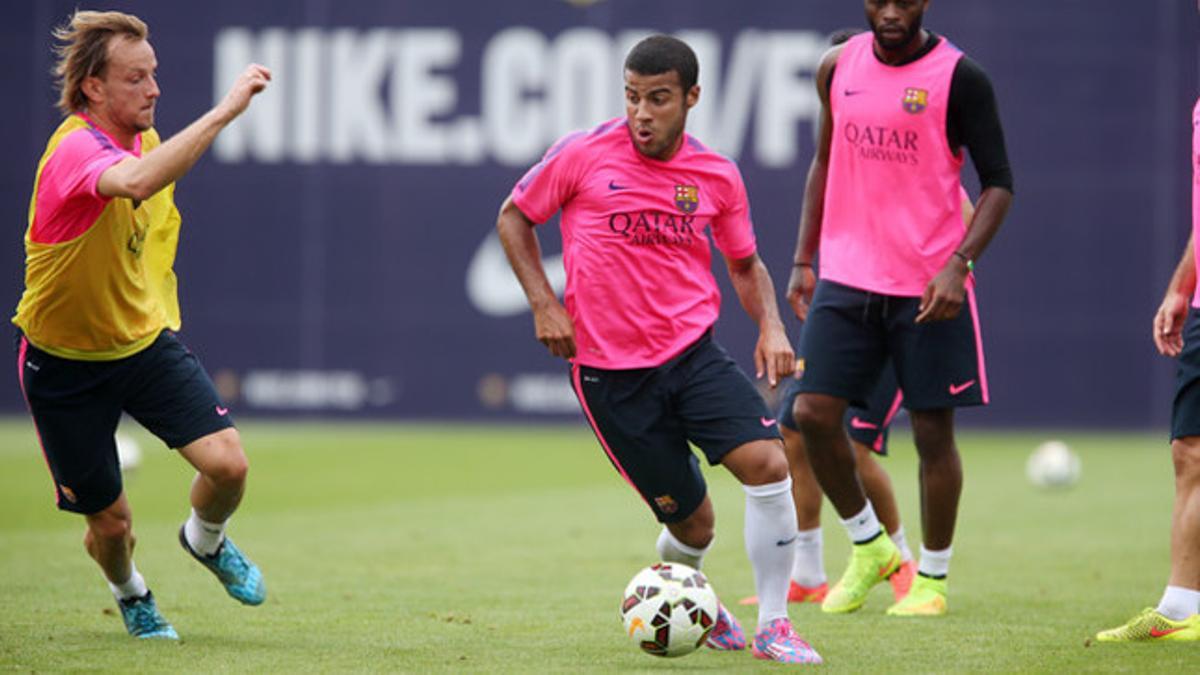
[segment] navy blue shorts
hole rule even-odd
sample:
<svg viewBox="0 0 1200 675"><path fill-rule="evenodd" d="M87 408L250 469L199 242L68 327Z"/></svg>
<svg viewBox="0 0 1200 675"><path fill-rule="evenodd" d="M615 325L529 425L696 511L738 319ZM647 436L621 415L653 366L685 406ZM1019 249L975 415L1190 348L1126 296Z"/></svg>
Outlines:
<svg viewBox="0 0 1200 675"><path fill-rule="evenodd" d="M1200 436L1200 315L1195 308L1190 308L1183 332L1184 345L1183 350L1178 358L1177 383L1172 412L1171 440L1193 436Z"/></svg>
<svg viewBox="0 0 1200 675"><path fill-rule="evenodd" d="M689 441L701 449L710 465L718 464L727 453L751 441L780 438L775 420L752 383L720 345L707 334L676 357L655 369L607 370L576 365L572 369L572 383L588 421L616 470L638 491L661 523L678 522L690 516L701 504L706 494L706 485Z"/></svg>
<svg viewBox="0 0 1200 675"><path fill-rule="evenodd" d="M867 447L879 455L886 456L889 431L903 400L894 369L889 366L885 368L873 392L868 399L865 406L849 406L844 416L844 423L848 434L854 441ZM788 380L781 397L777 416L781 425L798 432L799 428L795 421L793 410L794 402L800 391L800 380L793 378Z"/></svg>
<svg viewBox="0 0 1200 675"><path fill-rule="evenodd" d="M988 402L987 380L974 291L968 290L965 304L955 319L925 324L915 324L920 298L882 295L823 280L818 283L802 334L799 352L805 356L805 374L799 381L799 393L820 393L844 399L855 405L865 408L890 358L904 396L903 406L910 410L929 410L981 405Z"/></svg>
<svg viewBox="0 0 1200 675"><path fill-rule="evenodd" d="M55 357L30 344L24 336L18 336L18 377L55 484L58 508L84 514L96 513L110 506L123 490L114 437L122 412L126 412L171 448L179 448L205 436L234 425L213 384L196 357L169 331L163 331L149 347L134 355L114 361L82 361Z"/></svg>

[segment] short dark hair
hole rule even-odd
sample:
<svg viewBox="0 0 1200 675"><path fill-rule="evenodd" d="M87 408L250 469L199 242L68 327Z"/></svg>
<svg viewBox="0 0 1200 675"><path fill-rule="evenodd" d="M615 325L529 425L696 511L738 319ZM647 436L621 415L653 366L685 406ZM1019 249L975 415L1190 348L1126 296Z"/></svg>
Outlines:
<svg viewBox="0 0 1200 675"><path fill-rule="evenodd" d="M863 31L862 29L856 28L843 28L833 31L828 37L830 45L835 46L842 44Z"/></svg>
<svg viewBox="0 0 1200 675"><path fill-rule="evenodd" d="M667 35L660 34L645 38L634 46L627 56L624 65L624 69L643 75L656 75L673 71L677 73L684 92L688 92L697 82L699 69L697 57L692 49L683 41Z"/></svg>

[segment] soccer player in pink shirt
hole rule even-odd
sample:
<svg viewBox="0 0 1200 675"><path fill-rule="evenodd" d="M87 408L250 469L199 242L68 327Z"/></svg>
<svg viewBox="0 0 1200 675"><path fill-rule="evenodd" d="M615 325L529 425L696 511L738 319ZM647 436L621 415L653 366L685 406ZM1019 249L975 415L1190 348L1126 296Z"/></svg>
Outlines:
<svg viewBox="0 0 1200 675"><path fill-rule="evenodd" d="M722 464L743 483L746 496L744 539L761 603L751 652L759 658L792 663L820 663L820 656L795 633L788 618L786 600L796 527L788 466L776 424L754 386L712 336L721 298L711 270L709 233L723 256L741 304L761 330L754 354L757 373L773 386L794 371L794 354L781 323L770 276L758 256L745 188L735 163L711 151L684 131L687 113L699 98L698 63L691 48L674 38L659 34L639 42L627 56L624 69L626 116L562 138L523 176L501 208L496 229L533 310L536 336L554 356L569 360L573 385L588 422L615 469L636 489L664 527L656 543L660 559L699 568L714 536L714 510L690 442L699 447L710 465ZM560 212L567 283L562 303L555 297L543 268L534 227ZM722 606L707 645L717 649L745 649L746 639L734 616Z"/></svg>
<svg viewBox="0 0 1200 675"><path fill-rule="evenodd" d="M872 587L892 574L902 560L896 546L883 532L856 476L854 456L842 425L847 405L866 401L889 359L904 393L920 461L923 542L917 573L908 595L887 610L893 616L939 615L946 612L947 577L963 473L954 437L954 408L988 402L987 381L973 290L972 267L998 229L1012 202L1012 180L992 88L982 69L944 38L921 28L929 0L865 0L870 30L827 52L815 77L822 108L818 146L808 177L788 298L805 324L799 349L807 363L792 410L816 477L842 519L854 544L849 566L821 604L824 611L838 613L859 610ZM960 177L965 147L970 153L983 186L974 215L964 232ZM811 263L819 247L821 281L817 284Z"/></svg>
<svg viewBox="0 0 1200 675"><path fill-rule="evenodd" d="M1157 349L1162 355L1178 359L1177 383L1172 413L1171 448L1175 477L1175 500L1171 525L1169 579L1157 607L1145 609L1124 624L1096 634L1100 642L1181 641L1200 641L1200 289L1197 285L1199 266L1195 247L1200 227L1200 99L1193 108L1192 154L1193 178L1192 233L1153 320L1152 338Z"/></svg>

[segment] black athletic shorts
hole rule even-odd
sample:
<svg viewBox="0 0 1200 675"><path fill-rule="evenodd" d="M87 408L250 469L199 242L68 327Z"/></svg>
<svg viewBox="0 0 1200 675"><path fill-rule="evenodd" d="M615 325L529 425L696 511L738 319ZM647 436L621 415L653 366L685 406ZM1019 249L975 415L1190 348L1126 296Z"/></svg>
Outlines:
<svg viewBox="0 0 1200 675"><path fill-rule="evenodd" d="M572 383L588 421L614 467L636 489L661 523L684 521L703 501L707 488L689 441L701 449L710 465L718 464L727 453L746 443L766 439L780 440L777 426L759 392L723 348L713 340L710 332L677 356L655 369L607 370L577 365L572 368Z"/></svg>
<svg viewBox="0 0 1200 675"><path fill-rule="evenodd" d="M923 324L915 324L920 298L877 294L821 279L818 283L800 341L800 352L805 358L805 375L798 381L799 392L831 395L865 408L890 358L904 396L903 406L909 410L942 409L986 404L988 400L987 380L974 291L968 289L965 304L955 319Z"/></svg>
<svg viewBox="0 0 1200 675"><path fill-rule="evenodd" d="M886 456L890 426L899 410L903 400L903 395L899 388L894 369L889 364L884 370L865 406L849 406L844 416L846 430L851 439L869 448L879 455ZM790 378L785 386L779 405L777 416L781 425L798 432L799 428L795 421L793 410L794 402L800 391L800 379Z"/></svg>
<svg viewBox="0 0 1200 675"><path fill-rule="evenodd" d="M1184 347L1178 358L1177 383L1172 412L1171 440L1193 436L1200 436L1200 313L1194 308L1190 308L1183 331Z"/></svg>
<svg viewBox="0 0 1200 675"><path fill-rule="evenodd" d="M171 448L179 448L207 435L234 426L231 417L219 398L212 382L196 357L169 331L163 331L149 347L132 356L112 361L80 361L53 356L33 346L22 334L17 337L19 382L32 416L54 482L59 509L86 514L96 513L110 506L123 490L114 437L122 412L126 412Z"/></svg>

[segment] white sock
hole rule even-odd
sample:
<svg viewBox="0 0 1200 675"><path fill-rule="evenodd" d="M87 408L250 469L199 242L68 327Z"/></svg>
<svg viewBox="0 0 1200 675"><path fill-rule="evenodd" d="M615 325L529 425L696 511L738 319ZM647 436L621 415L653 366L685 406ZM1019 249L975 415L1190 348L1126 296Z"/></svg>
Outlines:
<svg viewBox="0 0 1200 675"><path fill-rule="evenodd" d="M756 590L759 601L758 626L762 628L775 619L787 618L787 593L796 549L797 523L790 476L783 481L759 486L743 486L746 496L744 536L746 550L754 572Z"/></svg>
<svg viewBox="0 0 1200 675"><path fill-rule="evenodd" d="M692 547L682 542L672 535L668 529L664 527L657 541L656 547L660 560L667 562L681 563L699 570L702 564L704 555L711 546L711 542L703 549Z"/></svg>
<svg viewBox="0 0 1200 675"><path fill-rule="evenodd" d="M817 587L827 582L827 578L823 562L823 542L822 529L818 527L814 529L798 531L797 536L795 556L791 577L797 584L810 588Z"/></svg>
<svg viewBox="0 0 1200 675"><path fill-rule="evenodd" d="M1189 589L1177 586L1167 586L1156 610L1166 618L1176 621L1181 621L1195 614L1200 614L1200 590Z"/></svg>
<svg viewBox="0 0 1200 675"><path fill-rule="evenodd" d="M200 519L193 508L191 514L184 527L185 538L192 550L199 554L209 556L214 555L217 551L224 538L225 523L213 523Z"/></svg>
<svg viewBox="0 0 1200 675"><path fill-rule="evenodd" d="M895 533L889 535L900 551L902 563L911 562L913 558L912 552L907 542L904 527L901 525Z"/></svg>
<svg viewBox="0 0 1200 675"><path fill-rule="evenodd" d="M854 544L858 544L870 541L882 531L881 526L869 500L863 510L850 518L841 520Z"/></svg>
<svg viewBox="0 0 1200 675"><path fill-rule="evenodd" d="M131 560L131 573L129 578L124 583L118 584L108 581L110 588L117 599L123 600L142 596L149 592L144 579L137 569L135 564Z"/></svg>
<svg viewBox="0 0 1200 675"><path fill-rule="evenodd" d="M952 553L952 547L936 551L930 551L922 544L920 559L917 572L927 577L942 578L947 576L950 560Z"/></svg>

